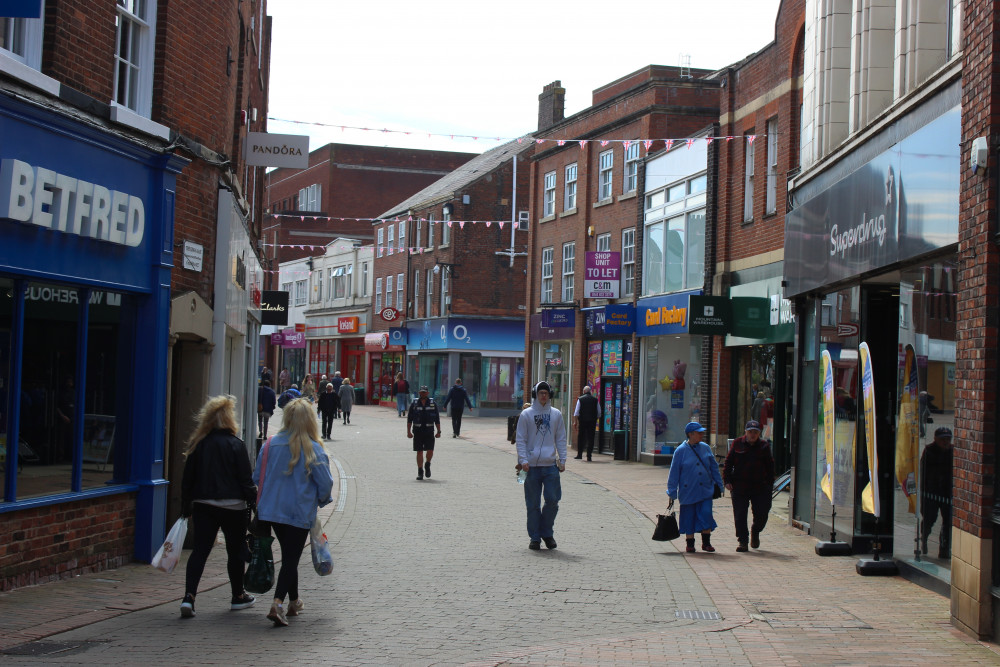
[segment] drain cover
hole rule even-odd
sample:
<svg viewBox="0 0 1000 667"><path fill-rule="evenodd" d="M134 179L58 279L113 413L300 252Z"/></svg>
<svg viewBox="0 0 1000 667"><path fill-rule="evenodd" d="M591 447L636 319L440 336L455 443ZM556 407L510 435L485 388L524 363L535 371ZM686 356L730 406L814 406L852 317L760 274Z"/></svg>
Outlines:
<svg viewBox="0 0 1000 667"><path fill-rule="evenodd" d="M36 641L23 644L0 651L0 655L23 656L47 656L57 654L67 654L78 653L90 648L89 642Z"/></svg>
<svg viewBox="0 0 1000 667"><path fill-rule="evenodd" d="M710 612L694 610L675 610L675 618L695 619L700 620L721 620L721 615L717 612Z"/></svg>

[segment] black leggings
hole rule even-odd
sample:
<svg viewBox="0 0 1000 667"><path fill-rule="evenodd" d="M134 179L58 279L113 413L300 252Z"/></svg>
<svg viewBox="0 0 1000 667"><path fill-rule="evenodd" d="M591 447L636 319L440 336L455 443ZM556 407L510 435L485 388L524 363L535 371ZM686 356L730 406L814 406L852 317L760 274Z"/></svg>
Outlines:
<svg viewBox="0 0 1000 667"><path fill-rule="evenodd" d="M245 509L233 510L195 502L192 506L193 549L186 566L186 592L195 595L209 555L215 543L220 526L224 535L228 557L227 566L233 598L244 593L243 581L246 564L244 558L246 548L247 514Z"/></svg>
<svg viewBox="0 0 1000 667"><path fill-rule="evenodd" d="M271 523L273 529L281 548L281 557L282 561L276 583L274 598L284 601L287 594L290 600L299 600L298 583L298 566L307 538L310 533L309 529L300 528L286 524Z"/></svg>

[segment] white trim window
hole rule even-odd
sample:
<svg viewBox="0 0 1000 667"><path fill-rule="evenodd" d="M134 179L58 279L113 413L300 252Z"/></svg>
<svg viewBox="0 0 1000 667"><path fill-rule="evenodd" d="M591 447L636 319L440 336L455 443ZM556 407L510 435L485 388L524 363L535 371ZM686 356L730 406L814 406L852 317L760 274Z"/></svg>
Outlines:
<svg viewBox="0 0 1000 667"><path fill-rule="evenodd" d="M314 184L299 190L298 201L298 210L306 212L319 212L321 209L321 196L322 188L321 184Z"/></svg>
<svg viewBox="0 0 1000 667"><path fill-rule="evenodd" d="M321 303L323 291L323 272L321 269L313 272L310 277L310 282L312 287L311 294L310 303Z"/></svg>
<svg viewBox="0 0 1000 667"><path fill-rule="evenodd" d="M554 255L554 247L542 248L541 263L541 303L552 303L553 287Z"/></svg>
<svg viewBox="0 0 1000 667"><path fill-rule="evenodd" d="M767 120L767 160L766 193L765 214L770 215L776 213L777 195L777 167L778 155L777 117Z"/></svg>
<svg viewBox="0 0 1000 667"><path fill-rule="evenodd" d="M419 218L415 223L415 234L413 240L413 247L418 248L422 247L422 222Z"/></svg>
<svg viewBox="0 0 1000 667"><path fill-rule="evenodd" d="M598 198L600 202L612 198L614 153L612 149L599 154L599 181Z"/></svg>
<svg viewBox="0 0 1000 667"><path fill-rule="evenodd" d="M281 291L285 292L291 295L293 288L293 282L286 282L281 284Z"/></svg>
<svg viewBox="0 0 1000 667"><path fill-rule="evenodd" d="M353 264L348 264L346 268L345 275L345 296L353 296Z"/></svg>
<svg viewBox="0 0 1000 667"><path fill-rule="evenodd" d="M646 195L645 213L643 279L643 296L703 287L705 262L706 176L701 174Z"/></svg>
<svg viewBox="0 0 1000 667"><path fill-rule="evenodd" d="M624 184L624 194L635 192L637 188L640 145L639 141L633 141L629 146L625 153Z"/></svg>
<svg viewBox="0 0 1000 667"><path fill-rule="evenodd" d="M382 309L382 283L383 281L381 277L376 278L375 285L375 313L378 314Z"/></svg>
<svg viewBox="0 0 1000 667"><path fill-rule="evenodd" d="M368 262L362 262L362 296L367 298L368 294L368 290L369 268Z"/></svg>
<svg viewBox="0 0 1000 667"><path fill-rule="evenodd" d="M432 317L433 289L434 284L433 281L433 273L432 269L427 269L426 274L426 284L425 307L425 317Z"/></svg>
<svg viewBox="0 0 1000 667"><path fill-rule="evenodd" d="M36 70L40 70L44 28L44 18L4 18L0 18L0 49L13 58ZM41 9L43 17L46 8L43 1Z"/></svg>
<svg viewBox="0 0 1000 667"><path fill-rule="evenodd" d="M622 265L622 274L623 278L622 285L623 296L633 296L635 288L635 228L628 228L622 231L622 253L621 257Z"/></svg>
<svg viewBox="0 0 1000 667"><path fill-rule="evenodd" d="M377 257L383 257L384 251L384 228L380 227L377 231Z"/></svg>
<svg viewBox="0 0 1000 667"><path fill-rule="evenodd" d="M433 214L430 214L428 218L428 237L427 248L433 248L434 244L434 227L435 223Z"/></svg>
<svg viewBox="0 0 1000 667"><path fill-rule="evenodd" d="M577 204L577 180L578 168L576 162L565 167L564 188L564 211L575 209Z"/></svg>
<svg viewBox="0 0 1000 667"><path fill-rule="evenodd" d="M575 291L575 242L571 242L563 245L562 254L562 302L567 303L574 301Z"/></svg>
<svg viewBox="0 0 1000 667"><path fill-rule="evenodd" d="M114 103L127 108L142 116L149 118L151 114L154 67L154 41L156 29L157 0L117 0Z"/></svg>
<svg viewBox="0 0 1000 667"><path fill-rule="evenodd" d="M398 225L398 248L399 252L404 252L406 248L406 231L407 223L401 220Z"/></svg>
<svg viewBox="0 0 1000 667"><path fill-rule="evenodd" d="M385 284L386 288L385 293L385 306L388 308L393 306L393 275L388 275L385 279Z"/></svg>
<svg viewBox="0 0 1000 667"><path fill-rule="evenodd" d="M413 312L412 314L414 318L420 318L420 280L421 270L416 268L413 273Z"/></svg>
<svg viewBox="0 0 1000 667"><path fill-rule="evenodd" d="M451 214L449 209L445 209L443 213L441 228L441 246L446 246L450 244L451 230Z"/></svg>
<svg viewBox="0 0 1000 667"><path fill-rule="evenodd" d="M554 215L554 211L556 184L556 171L551 171L544 175L543 210L543 217L548 217Z"/></svg>
<svg viewBox="0 0 1000 667"><path fill-rule="evenodd" d="M333 283L333 299L341 299L345 298L347 291L347 282L343 265L330 270L331 272Z"/></svg>
<svg viewBox="0 0 1000 667"><path fill-rule="evenodd" d="M397 296L396 294L397 309L405 312L404 309L405 304L404 299L404 274L400 272L397 276Z"/></svg>
<svg viewBox="0 0 1000 667"><path fill-rule="evenodd" d="M601 252L611 252L611 233L605 233L597 236L596 241L596 251Z"/></svg>
<svg viewBox="0 0 1000 667"><path fill-rule="evenodd" d="M387 243L387 254L390 255L394 254L395 234L395 225L389 225L387 229L387 235L386 233Z"/></svg>
<svg viewBox="0 0 1000 667"><path fill-rule="evenodd" d="M745 154L744 206L744 222L749 222L753 220L754 177L754 143L748 140L746 143ZM753 134L753 129L745 131L744 134Z"/></svg>
<svg viewBox="0 0 1000 667"><path fill-rule="evenodd" d="M307 301L308 285L308 281L304 279L296 281L295 286L295 300L294 302L295 306L299 306L306 305Z"/></svg>
<svg viewBox="0 0 1000 667"><path fill-rule="evenodd" d="M449 286L450 288L449 272L448 268L441 271L440 308L440 313L443 317L447 311L449 296Z"/></svg>
<svg viewBox="0 0 1000 667"><path fill-rule="evenodd" d="M336 279L335 268L331 267L329 270L329 286L327 298L329 300L336 298L335 296L336 292Z"/></svg>

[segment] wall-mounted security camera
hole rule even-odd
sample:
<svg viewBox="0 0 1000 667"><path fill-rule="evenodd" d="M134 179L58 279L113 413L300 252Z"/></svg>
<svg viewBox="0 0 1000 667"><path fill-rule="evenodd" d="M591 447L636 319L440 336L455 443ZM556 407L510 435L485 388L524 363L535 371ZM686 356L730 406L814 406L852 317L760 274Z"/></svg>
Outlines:
<svg viewBox="0 0 1000 667"><path fill-rule="evenodd" d="M988 165L988 143L986 137L979 137L972 140L970 160L970 165L973 173L975 173L981 168L986 169Z"/></svg>

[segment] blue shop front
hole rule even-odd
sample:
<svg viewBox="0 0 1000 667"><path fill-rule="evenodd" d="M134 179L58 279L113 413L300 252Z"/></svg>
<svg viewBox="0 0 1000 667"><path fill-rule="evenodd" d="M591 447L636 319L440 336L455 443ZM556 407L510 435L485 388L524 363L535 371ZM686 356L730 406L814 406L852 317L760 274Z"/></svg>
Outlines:
<svg viewBox="0 0 1000 667"><path fill-rule="evenodd" d="M523 403L524 351L524 321L517 319L449 317L406 322L407 377L414 392L419 386L428 385L432 397L442 404L455 379L461 378L473 404L476 416L506 416L514 409L519 409Z"/></svg>
<svg viewBox="0 0 1000 667"><path fill-rule="evenodd" d="M0 96L0 332L0 534L5 535L6 553L0 555L0 590L79 572L116 566L133 559L149 562L165 533L164 429L175 182L185 161L161 150L154 142L129 141L85 121ZM31 529L44 522L45 532Z"/></svg>

